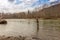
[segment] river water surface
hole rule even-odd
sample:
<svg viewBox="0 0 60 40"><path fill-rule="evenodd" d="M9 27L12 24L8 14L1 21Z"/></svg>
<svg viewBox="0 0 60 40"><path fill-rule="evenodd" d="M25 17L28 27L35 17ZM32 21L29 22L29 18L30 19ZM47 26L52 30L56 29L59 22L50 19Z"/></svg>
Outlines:
<svg viewBox="0 0 60 40"><path fill-rule="evenodd" d="M6 24L0 24L0 35L5 35L10 36L8 35L18 36L16 35L28 36L36 35L36 29L37 25L36 27L36 21L33 19L34 20L30 19L6 19L8 23Z"/></svg>
<svg viewBox="0 0 60 40"><path fill-rule="evenodd" d="M39 19L39 30L37 34L37 24L35 19L6 19L8 23L6 25L2 24L0 24L0 35L5 35L10 36L11 35L16 36L20 35L25 36L36 36L36 34L38 38L42 40L60 40L60 20L47 20Z"/></svg>
<svg viewBox="0 0 60 40"><path fill-rule="evenodd" d="M39 30L38 34L39 38L41 38L43 40L60 40L60 19L52 19L46 20L48 19L44 20L40 20L39 18Z"/></svg>

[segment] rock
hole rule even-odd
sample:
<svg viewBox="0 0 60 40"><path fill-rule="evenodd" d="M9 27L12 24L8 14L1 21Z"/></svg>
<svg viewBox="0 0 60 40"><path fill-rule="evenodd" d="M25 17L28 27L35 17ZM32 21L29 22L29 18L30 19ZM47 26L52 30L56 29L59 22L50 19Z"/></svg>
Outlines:
<svg viewBox="0 0 60 40"><path fill-rule="evenodd" d="M0 24L7 24L7 21L6 20L2 20L1 19Z"/></svg>

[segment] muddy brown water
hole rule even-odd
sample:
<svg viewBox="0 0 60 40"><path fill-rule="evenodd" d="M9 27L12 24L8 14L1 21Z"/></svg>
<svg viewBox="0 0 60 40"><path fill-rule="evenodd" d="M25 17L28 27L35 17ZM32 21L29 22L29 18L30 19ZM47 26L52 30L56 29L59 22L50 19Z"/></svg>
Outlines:
<svg viewBox="0 0 60 40"><path fill-rule="evenodd" d="M7 24L0 24L0 35L4 35L11 36L9 35L18 36L16 35L28 36L36 35L36 23L34 22L37 22L33 19L34 20L30 19L31 20L27 19L5 19L7 22Z"/></svg>
<svg viewBox="0 0 60 40"><path fill-rule="evenodd" d="M39 20L39 28L38 37L42 40L60 40L60 20L58 19L59 20L55 19L57 20Z"/></svg>
<svg viewBox="0 0 60 40"><path fill-rule="evenodd" d="M17 35L25 36L29 36L28 38L28 40L30 36L30 38L36 36L34 37L38 36L37 37L36 39L43 40L60 40L60 20L47 20L39 19L39 30L37 34L37 26L36 19L4 19L7 20L8 23L6 25L2 24L2 26L0 23L0 35L12 36L10 35L15 36L19 36Z"/></svg>

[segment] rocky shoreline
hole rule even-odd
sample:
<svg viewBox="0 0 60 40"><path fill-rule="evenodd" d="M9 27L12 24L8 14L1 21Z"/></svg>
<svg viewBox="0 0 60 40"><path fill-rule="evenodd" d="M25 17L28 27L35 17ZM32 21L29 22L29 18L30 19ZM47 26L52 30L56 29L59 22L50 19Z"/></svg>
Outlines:
<svg viewBox="0 0 60 40"><path fill-rule="evenodd" d="M0 36L0 40L25 40L25 37L19 36L16 37L12 36L8 36L2 35L4 36Z"/></svg>
<svg viewBox="0 0 60 40"><path fill-rule="evenodd" d="M41 40L39 38L33 37L29 37L17 36L8 36L2 35L4 36L0 36L0 40Z"/></svg>

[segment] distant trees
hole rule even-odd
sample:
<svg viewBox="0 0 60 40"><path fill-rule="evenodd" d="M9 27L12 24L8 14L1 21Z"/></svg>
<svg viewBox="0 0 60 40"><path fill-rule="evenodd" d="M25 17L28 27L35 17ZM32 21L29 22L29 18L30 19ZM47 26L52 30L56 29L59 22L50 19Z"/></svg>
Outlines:
<svg viewBox="0 0 60 40"><path fill-rule="evenodd" d="M17 19L21 19L19 18L23 19L22 18L24 19L31 18L29 19L34 18L60 18L60 4L50 7L42 9L42 10L30 12L28 9L28 12L22 12L16 13L10 14L12 13L6 13L5 15L5 13L0 13L0 18L1 16L1 14L2 14L2 17L6 19L14 19L12 18ZM36 9L35 8L35 10L36 10Z"/></svg>
<svg viewBox="0 0 60 40"><path fill-rule="evenodd" d="M39 15L38 14L37 12L33 12L27 11L29 12L26 12L14 13L13 14L9 13L4 14L4 13L0 13L0 17L1 15L2 14L2 17L5 19L11 19L14 18L15 19L26 18L24 19L29 18L35 18Z"/></svg>

